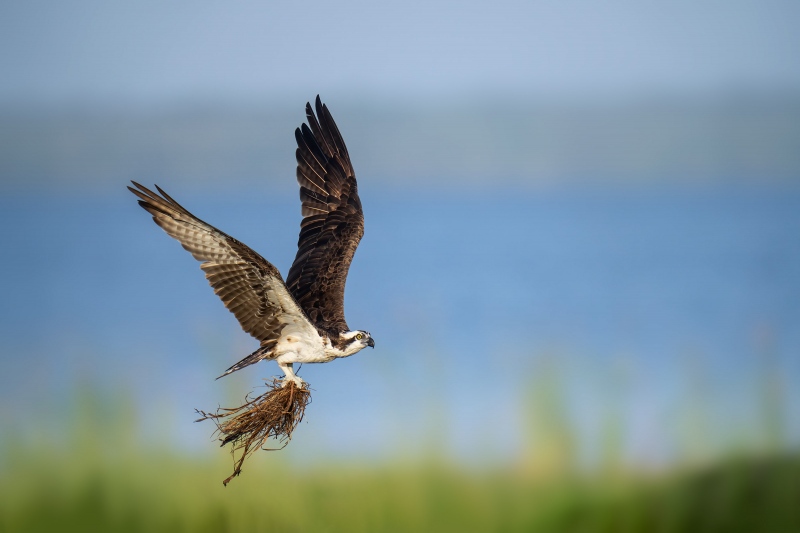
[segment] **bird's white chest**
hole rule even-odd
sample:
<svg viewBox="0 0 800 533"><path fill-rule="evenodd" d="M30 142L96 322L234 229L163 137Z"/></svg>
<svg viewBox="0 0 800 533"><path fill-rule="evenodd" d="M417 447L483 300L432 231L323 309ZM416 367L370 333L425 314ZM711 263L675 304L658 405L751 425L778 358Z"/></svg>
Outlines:
<svg viewBox="0 0 800 533"><path fill-rule="evenodd" d="M322 338L315 332L310 335L304 332L290 330L282 335L275 349L279 361L285 363L318 363L331 361L334 357L326 353L325 347Z"/></svg>

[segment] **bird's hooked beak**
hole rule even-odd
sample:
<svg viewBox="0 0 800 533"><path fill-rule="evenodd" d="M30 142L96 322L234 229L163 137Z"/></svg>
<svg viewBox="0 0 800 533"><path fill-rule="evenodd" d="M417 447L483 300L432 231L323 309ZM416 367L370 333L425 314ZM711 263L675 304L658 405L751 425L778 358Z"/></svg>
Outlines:
<svg viewBox="0 0 800 533"><path fill-rule="evenodd" d="M375 347L375 343L373 339L373 338L370 337L367 342L367 346L369 346L373 348Z"/></svg>

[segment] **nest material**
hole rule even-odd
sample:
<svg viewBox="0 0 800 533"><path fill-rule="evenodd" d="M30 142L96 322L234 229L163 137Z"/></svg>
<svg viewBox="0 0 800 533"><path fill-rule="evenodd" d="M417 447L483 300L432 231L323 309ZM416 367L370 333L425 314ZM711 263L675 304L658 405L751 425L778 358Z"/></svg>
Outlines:
<svg viewBox="0 0 800 533"><path fill-rule="evenodd" d="M267 383L268 391L254 398L248 395L243 405L237 408L218 408L214 414L196 410L203 417L195 421L213 420L217 427L215 434L219 435L221 446L231 443L231 453L234 458L234 472L222 482L226 486L230 480L240 474L242 465L246 458L259 448L271 451L284 448L291 439L292 432L302 420L307 406L311 400L310 390L307 385L299 388L292 380L285 385L281 380L274 379L271 383ZM276 439L281 445L277 448L266 448L265 445L270 438ZM237 451L241 455L236 458Z"/></svg>

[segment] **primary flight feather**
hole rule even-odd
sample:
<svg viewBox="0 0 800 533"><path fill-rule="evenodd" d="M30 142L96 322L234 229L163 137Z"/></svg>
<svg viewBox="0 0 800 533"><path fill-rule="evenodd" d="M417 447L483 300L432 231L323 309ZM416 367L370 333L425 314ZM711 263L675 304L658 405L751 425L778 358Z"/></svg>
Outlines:
<svg viewBox="0 0 800 533"><path fill-rule="evenodd" d="M364 219L355 176L344 141L328 109L317 96L315 103L316 115L309 102L306 106L307 123L295 130L297 171L303 215L297 253L285 283L276 267L246 245L194 216L157 186L155 192L135 182L128 189L139 198L139 205L151 214L154 221L199 261L209 283L225 305L235 316L245 331L261 342L258 349L228 369L223 376L261 360L275 360L285 374L284 385L291 381L302 387L303 381L294 374L293 363L319 363L350 356L368 346L374 347L374 341L367 331L349 329L344 316L344 290L349 267L364 232Z"/></svg>

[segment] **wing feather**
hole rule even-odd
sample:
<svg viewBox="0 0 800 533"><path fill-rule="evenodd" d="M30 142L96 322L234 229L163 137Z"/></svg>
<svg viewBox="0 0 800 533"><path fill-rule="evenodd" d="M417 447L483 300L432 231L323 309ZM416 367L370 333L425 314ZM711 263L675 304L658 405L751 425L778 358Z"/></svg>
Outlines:
<svg viewBox="0 0 800 533"><path fill-rule="evenodd" d="M302 219L297 254L287 277L286 286L314 325L319 329L332 333L349 330L344 317L344 292L348 270L364 230L363 213L358 195L356 179L344 141L328 109L317 96L315 103L316 115L309 102L306 107L307 123L295 130L297 169L297 179L300 189Z"/></svg>
<svg viewBox="0 0 800 533"><path fill-rule="evenodd" d="M286 323L306 324L309 331L315 330L286 287L278 270L270 263L244 244L197 218L156 185L158 194L133 181L134 188L127 188L139 198L139 204L153 216L153 220L197 259L202 262L200 266L214 291L224 304L236 317L244 331L261 341L262 346L275 343Z"/></svg>

